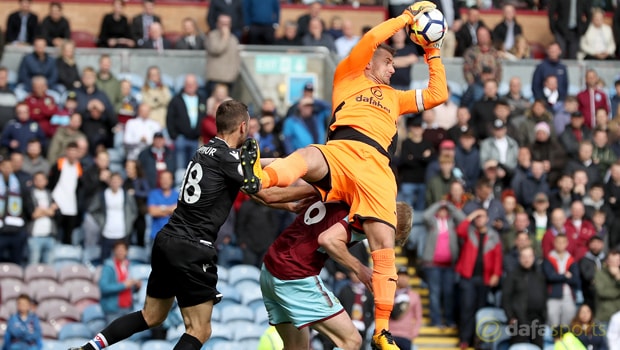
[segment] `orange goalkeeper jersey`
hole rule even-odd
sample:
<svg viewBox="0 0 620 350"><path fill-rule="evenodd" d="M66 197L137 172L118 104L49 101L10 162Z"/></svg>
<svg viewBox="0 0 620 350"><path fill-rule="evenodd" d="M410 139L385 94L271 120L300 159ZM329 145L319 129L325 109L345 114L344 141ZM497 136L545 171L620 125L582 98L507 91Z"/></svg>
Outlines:
<svg viewBox="0 0 620 350"><path fill-rule="evenodd" d="M396 134L398 117L403 114L420 112L445 102L448 96L445 69L440 59L433 59L428 62L430 74L428 89L402 91L394 89L388 85L378 83L366 77L364 73L366 67L378 46L404 27L402 23L407 21L407 15L403 15L386 21L367 32L351 51L349 55L337 66L334 77L332 104L334 108L332 120L330 126L330 139L338 139L333 132L338 128L349 127L378 143L385 153L387 152Z"/></svg>

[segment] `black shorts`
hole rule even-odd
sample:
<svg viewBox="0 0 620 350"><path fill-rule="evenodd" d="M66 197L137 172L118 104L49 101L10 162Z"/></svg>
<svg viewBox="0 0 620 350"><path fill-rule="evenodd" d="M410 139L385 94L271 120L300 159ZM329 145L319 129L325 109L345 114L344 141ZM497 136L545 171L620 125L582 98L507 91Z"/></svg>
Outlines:
<svg viewBox="0 0 620 350"><path fill-rule="evenodd" d="M152 269L147 286L147 295L154 298L163 299L176 297L180 307L191 307L212 300L216 303L221 299L221 295L216 288L218 278L216 262L217 254L212 242L201 243L193 239L181 237L169 234L161 230L156 236L152 251L151 262Z"/></svg>

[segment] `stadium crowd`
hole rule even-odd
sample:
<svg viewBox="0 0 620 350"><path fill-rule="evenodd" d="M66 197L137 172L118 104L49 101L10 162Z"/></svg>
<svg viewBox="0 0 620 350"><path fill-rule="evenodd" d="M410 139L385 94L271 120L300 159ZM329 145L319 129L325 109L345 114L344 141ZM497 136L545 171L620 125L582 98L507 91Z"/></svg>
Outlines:
<svg viewBox="0 0 620 350"><path fill-rule="evenodd" d="M610 0L488 1L434 0L447 18L449 30L442 55L464 57L463 74L469 88L437 108L402 118L400 139L393 165L399 184L399 198L413 206L416 220L406 252L430 291L430 317L432 327L458 327L461 348L479 344L472 321L477 310L489 304L504 308L510 325L569 326L584 345L594 350L618 347L593 330L603 327L610 335L620 330L620 79L608 90L594 68L586 72L583 89L573 96L568 93L568 71L563 59L609 60L618 56L620 6ZM98 47L201 50L207 51L207 77L187 76L178 92L163 82L159 67L148 67L141 88L114 76L109 55L101 55L98 67L77 67L69 19L62 16L62 2L50 2L49 14L39 22L39 14L30 12L30 0L20 0L18 10L10 15L0 37L0 60L3 45L32 45L33 53L24 55L17 73L17 84L9 84L9 70L0 66L0 210L0 261L28 264L49 263L58 243L100 248L99 263L108 259L121 241L147 247L175 209L182 172L197 147L215 136L215 110L232 92L239 73L239 44L325 46L342 59L360 38L347 18L333 17L327 26L319 2L312 2L297 22L279 23L279 0L211 0L207 20L210 32L202 34L193 18L183 20L184 34L172 43L163 31L154 1L144 0L144 12L130 20L123 14L124 1L113 0L113 11L105 15L97 43ZM302 98L285 111L277 110L275 101L266 99L250 121L250 134L259 141L263 158L280 157L313 143L324 143L332 105L315 97L313 83L305 84ZM291 220L291 214L263 207L241 194L218 238L219 264L226 267L241 263L259 266L270 243ZM546 56L535 68L531 87L522 86L521 79L502 69L502 61L532 58L530 46L517 19L520 9L547 10L556 41L545 48ZM401 31L391 41L397 50L392 85L397 88L410 88L412 67L420 60L420 52ZM348 273L335 264L327 265L336 294L349 287ZM495 6L503 10L503 20L493 28L480 21L479 10ZM542 337L514 335L513 342L532 342L542 347ZM400 13L409 2L390 1L390 12ZM509 93L500 96L497 84L509 77ZM613 27L604 23L604 11L615 11ZM139 288L138 282L128 279L124 288ZM358 256L368 261L366 249L359 249ZM275 37L278 24L283 26L282 37ZM48 47L57 47L57 56L48 54ZM461 20L462 5L467 16Z"/></svg>

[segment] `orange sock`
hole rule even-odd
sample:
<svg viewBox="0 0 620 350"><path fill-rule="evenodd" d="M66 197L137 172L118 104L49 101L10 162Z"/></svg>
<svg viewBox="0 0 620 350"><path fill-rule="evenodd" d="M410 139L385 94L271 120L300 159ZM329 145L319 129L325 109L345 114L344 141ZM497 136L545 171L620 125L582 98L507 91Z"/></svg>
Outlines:
<svg viewBox="0 0 620 350"><path fill-rule="evenodd" d="M393 249L382 249L371 252L373 267L372 284L374 293L375 307L375 334L379 334L384 329L389 331L389 319L393 306L396 287L396 282L397 278L395 263L395 253Z"/></svg>
<svg viewBox="0 0 620 350"><path fill-rule="evenodd" d="M261 180L261 184L262 188L267 188L275 186L282 187L287 187L300 178L307 174L308 168L306 161L301 155L295 152L285 158L276 160L263 169L263 176Z"/></svg>

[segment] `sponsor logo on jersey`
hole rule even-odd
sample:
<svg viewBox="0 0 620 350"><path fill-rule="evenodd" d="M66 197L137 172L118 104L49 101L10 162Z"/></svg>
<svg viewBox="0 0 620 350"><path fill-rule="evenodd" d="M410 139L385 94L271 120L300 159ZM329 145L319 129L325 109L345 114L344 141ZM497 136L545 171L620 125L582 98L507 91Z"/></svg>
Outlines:
<svg viewBox="0 0 620 350"><path fill-rule="evenodd" d="M230 151L229 154L237 160L241 159L239 157L239 155L237 151Z"/></svg>
<svg viewBox="0 0 620 350"><path fill-rule="evenodd" d="M382 109L388 113L391 113L390 109L382 104L379 100L378 98L372 97L367 97L362 95L358 95L355 100L358 102L363 102L378 107Z"/></svg>

